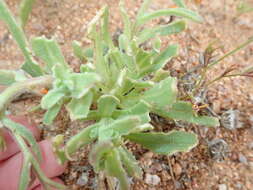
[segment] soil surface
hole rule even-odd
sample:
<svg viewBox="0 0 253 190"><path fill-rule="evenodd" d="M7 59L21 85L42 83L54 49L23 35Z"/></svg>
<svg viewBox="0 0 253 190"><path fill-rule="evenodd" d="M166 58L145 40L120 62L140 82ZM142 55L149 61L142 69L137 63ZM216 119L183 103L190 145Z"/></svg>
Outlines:
<svg viewBox="0 0 253 190"><path fill-rule="evenodd" d="M132 144L128 145L135 155L144 171L143 180L132 180L134 190L154 190L158 189L165 190L183 189L204 190L253 190L253 79L248 77L235 77L221 80L209 86L206 94L205 101L214 114L221 118L226 119L230 116L235 123L227 125L225 121L221 127L215 129L202 126L189 125L181 122L173 123L154 116L153 121L158 130L168 131L174 129L193 131L199 135L199 145L190 152L186 153L180 153L170 156L159 156ZM189 22L187 30L180 34L163 38L164 45L177 43L181 46L179 56L168 63L167 67L173 75L177 76L181 73L189 72L194 67L200 64L205 50L210 43L214 42L218 48L213 57L217 58L236 47L253 35L253 12L239 15L236 9L240 0L193 0L187 2L188 7L203 16L204 22L200 24ZM115 32L122 25L117 0L37 0L28 23L25 29L28 38L44 35L50 38L54 37L60 44L65 58L75 70L82 63L74 57L71 46L72 40L79 40L83 46L87 45L91 42L85 37L87 24L104 4L108 4L111 12L111 32ZM27 111L39 103L39 98L33 98L10 105L10 111L16 114L26 114L44 129L43 138L49 138L57 134L64 134L66 139L75 134L90 123L71 122L63 109L53 126L43 126L42 121L43 110L31 113ZM77 190L96 189L98 182L98 177L93 171L87 160L87 156L90 147L86 147L75 156L76 161L71 162L62 178L71 190ZM5 25L0 21L0 69L17 69L23 63L23 58ZM208 80L212 80L231 67L240 70L253 64L253 43L239 52L225 59L209 71L207 76ZM141 2L140 0L127 0L126 7L133 18ZM167 0L155 0L150 9L153 10L170 7L174 4ZM6 0L12 11L16 14L20 0ZM156 22L166 22L170 18L162 18ZM246 1L253 6L253 0ZM190 75L189 82L193 80Z"/></svg>

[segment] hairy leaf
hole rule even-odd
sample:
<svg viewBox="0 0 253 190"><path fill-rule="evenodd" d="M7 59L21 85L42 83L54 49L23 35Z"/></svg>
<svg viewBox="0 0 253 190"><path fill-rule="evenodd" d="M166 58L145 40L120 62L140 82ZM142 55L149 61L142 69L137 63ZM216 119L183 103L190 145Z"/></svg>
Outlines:
<svg viewBox="0 0 253 190"><path fill-rule="evenodd" d="M74 74L70 74L70 80L74 81L73 82L73 88L71 92L71 96L74 98L80 98L86 94L87 94L91 87L92 88L95 84L96 83L100 81L100 77L97 74L93 73L72 73Z"/></svg>
<svg viewBox="0 0 253 190"><path fill-rule="evenodd" d="M13 37L17 43L23 54L25 58L25 62L23 66L22 65L22 69L34 77L39 76L43 74L43 72L39 65L36 63L31 54L29 49L27 40L23 32L21 27L16 21L3 0L1 0L0 3L0 19L4 21L7 25Z"/></svg>
<svg viewBox="0 0 253 190"><path fill-rule="evenodd" d="M15 82L17 82L27 80L27 78L23 70L11 71L13 70L7 70L1 69L0 72L0 85L3 85L8 86L14 83Z"/></svg>
<svg viewBox="0 0 253 190"><path fill-rule="evenodd" d="M60 103L56 103L54 106L50 107L44 115L43 119L43 123L47 125L53 124L52 123L60 111L61 109L62 104Z"/></svg>
<svg viewBox="0 0 253 190"><path fill-rule="evenodd" d="M168 78L155 85L154 86L154 87L146 91L143 96L143 100L144 100L150 104L151 104L153 108L161 109L165 110L169 110L176 101L177 95L177 83L176 78L168 77Z"/></svg>
<svg viewBox="0 0 253 190"><path fill-rule="evenodd" d="M109 10L107 6L106 5L104 12L101 26L103 38L105 41L108 47L112 48L114 47L112 38L110 34L109 27Z"/></svg>
<svg viewBox="0 0 253 190"><path fill-rule="evenodd" d="M153 0L144 0L137 14L137 19L141 17L146 14L147 11L152 1Z"/></svg>
<svg viewBox="0 0 253 190"><path fill-rule="evenodd" d="M112 114L115 110L118 103L119 105L119 99L114 96L110 95L103 95L98 99L97 104L98 102L98 111L101 117L111 117Z"/></svg>
<svg viewBox="0 0 253 190"><path fill-rule="evenodd" d="M137 20L137 26L140 26L153 19L163 16L169 16L173 15L174 16L178 16L186 18L192 20L196 22L202 22L202 17L200 16L196 13L188 9L182 8L171 8L169 9L165 9L156 11L151 13L145 14Z"/></svg>
<svg viewBox="0 0 253 190"><path fill-rule="evenodd" d="M75 135L70 138L66 144L65 148L65 152L68 156L72 154L77 151L77 150L83 146L84 146L90 143L96 139L97 137L97 131L100 124L101 123L98 123L91 125L83 129Z"/></svg>
<svg viewBox="0 0 253 190"><path fill-rule="evenodd" d="M170 45L153 60L153 64L143 68L141 72L140 76L145 76L145 75L156 71L163 68L168 62L170 59L177 55L178 47L178 45Z"/></svg>
<svg viewBox="0 0 253 190"><path fill-rule="evenodd" d="M106 159L106 155L110 152L113 147L114 147L112 142L110 141L100 141L93 146L91 151L89 155L89 161L92 166L93 166L95 171L98 172L104 169L104 168L103 164L105 159Z"/></svg>
<svg viewBox="0 0 253 190"><path fill-rule="evenodd" d="M62 89L53 89L51 90L42 98L41 103L41 107L44 109L48 109L52 107L60 101L65 95L65 94Z"/></svg>
<svg viewBox="0 0 253 190"><path fill-rule="evenodd" d="M19 185L18 190L27 190L29 186L30 181L31 169L31 164L29 160L30 159L25 158L23 163L21 172L19 181Z"/></svg>
<svg viewBox="0 0 253 190"><path fill-rule="evenodd" d="M14 71L4 70L0 70L0 85L6 85L6 86L10 85L15 82L16 82L15 77L15 73Z"/></svg>
<svg viewBox="0 0 253 190"><path fill-rule="evenodd" d="M130 133L136 128L140 125L140 118L139 118L135 116L131 116L129 117L125 117L121 119L118 119L114 121L108 120L102 124L104 125L99 128L99 140L102 141L108 140L114 138L118 138L124 135L128 135Z"/></svg>
<svg viewBox="0 0 253 190"><path fill-rule="evenodd" d="M88 92L88 93L79 99L73 98L72 99L67 105L66 107L70 115L71 120L76 120L86 118L89 112L90 107L92 103L92 100L93 96L92 92Z"/></svg>
<svg viewBox="0 0 253 190"><path fill-rule="evenodd" d="M130 19L125 8L125 2L124 0L120 0L119 6L121 15L123 19L124 25L124 29L123 33L126 37L127 40L130 40L132 36L131 30L132 28Z"/></svg>
<svg viewBox="0 0 253 190"><path fill-rule="evenodd" d="M184 102L180 101L173 104L173 105L170 111L161 110L156 112L157 114L167 118L178 120L180 120L187 121L187 122L201 125L210 126L214 127L219 126L219 121L217 118L205 116L199 116L195 113L194 112L192 108L192 104L188 102Z"/></svg>
<svg viewBox="0 0 253 190"><path fill-rule="evenodd" d="M46 64L46 71L50 73L51 71L52 73L52 69L55 64L60 64L67 68L68 68L68 66L66 62L56 41L52 39L48 39L44 37L35 37L37 38L33 38L31 42L33 51L34 51L35 55L41 58Z"/></svg>
<svg viewBox="0 0 253 190"><path fill-rule="evenodd" d="M197 137L194 133L190 133L182 131L172 131L168 133L134 133L127 136L125 137L128 139L139 144L140 144L146 148L151 150L156 153L161 154L170 155L175 153L181 151L185 152L188 151L197 145L198 141Z"/></svg>
<svg viewBox="0 0 253 190"><path fill-rule="evenodd" d="M81 61L85 61L86 59L85 53L82 47L80 42L76 41L73 41L72 45L73 51L75 56L79 58Z"/></svg>
<svg viewBox="0 0 253 190"><path fill-rule="evenodd" d="M124 147L119 147L118 150L120 154L121 160L124 166L124 167L129 175L135 177L139 179L142 179L143 172L135 158L133 154L128 150Z"/></svg>
<svg viewBox="0 0 253 190"><path fill-rule="evenodd" d="M139 44L143 43L148 40L155 37L156 36L163 36L180 33L181 32L186 28L186 24L185 21L181 20L180 20L167 25L164 25L155 27L142 30L138 35L137 42Z"/></svg>
<svg viewBox="0 0 253 190"><path fill-rule="evenodd" d="M21 23L21 26L24 27L28 19L29 15L32 10L32 8L35 2L35 0L22 0L20 6L19 15Z"/></svg>
<svg viewBox="0 0 253 190"><path fill-rule="evenodd" d="M144 124L150 122L151 118L150 120L149 113L149 109L148 104L141 100L137 103L137 104L127 109L122 110L118 110L114 112L113 116L115 119L118 118L122 118L127 117L134 116L138 117L141 121L141 124Z"/></svg>
<svg viewBox="0 0 253 190"><path fill-rule="evenodd" d="M107 174L108 175L114 177L115 177L119 180L120 184L120 189L123 190L128 190L130 189L130 185L128 180L127 177L126 173L122 165L122 164L119 153L116 149L112 149L109 154L107 154L105 161L105 170Z"/></svg>
<svg viewBox="0 0 253 190"><path fill-rule="evenodd" d="M2 123L14 133L15 133L23 137L28 142L32 149L35 154L39 160L43 159L38 145L33 135L32 134L26 127L19 123L17 123L7 118L4 118L0 121L2 121Z"/></svg>

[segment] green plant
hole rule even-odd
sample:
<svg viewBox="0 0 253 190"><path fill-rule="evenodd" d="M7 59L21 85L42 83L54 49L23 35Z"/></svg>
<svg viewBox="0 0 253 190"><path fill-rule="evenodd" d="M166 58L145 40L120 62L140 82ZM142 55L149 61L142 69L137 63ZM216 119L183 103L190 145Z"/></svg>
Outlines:
<svg viewBox="0 0 253 190"><path fill-rule="evenodd" d="M253 11L253 6L243 0L241 0L237 7L237 11L239 15L246 13L251 12Z"/></svg>
<svg viewBox="0 0 253 190"><path fill-rule="evenodd" d="M161 16L172 15L178 16L198 22L202 20L199 15L185 8L183 1L174 1L181 7L168 9L147 13L151 0L145 0L140 9L133 23L124 8L124 1L120 1L120 11L124 24L123 33L119 36L117 45L113 42L108 27L109 15L108 7L103 7L90 23L88 27L87 34L93 43L90 47L84 48L77 42L72 43L74 52L85 64L80 65L80 73L73 72L65 60L55 40L42 37L33 38L29 44L22 30L9 11L3 0L0 0L0 19L4 20L23 53L26 61L21 68L27 73L2 70L0 72L0 83L9 86L0 95L0 105L1 121L4 127L8 128L14 135L25 157L21 176L19 190L25 190L29 183L30 167L48 190L50 186L65 189L62 185L56 184L45 177L38 166L40 155L37 145L31 134L22 126L8 119L5 111L11 101L23 92L28 92L39 95L42 88L51 89L41 100L41 108L46 110L43 122L48 125L52 123L62 107L65 106L72 120L96 120L95 124L82 129L79 133L68 140L64 147L61 146L63 141L63 135L55 136L53 143L56 155L61 163L65 162L74 153L80 148L92 143L93 147L90 153L89 160L96 172L105 172L107 176L115 177L119 180L121 189L129 189L128 175L142 179L142 171L133 155L126 147L126 142L130 141L140 144L156 153L169 155L179 151L188 151L198 144L197 136L190 132L172 130L168 133L154 132L153 127L150 123L150 112L171 120L181 120L196 124L208 126L218 126L219 122L216 118L198 115L192 108L192 103L178 100L177 93L177 79L170 76L169 71L163 70L164 65L173 57L177 55L178 45L170 45L161 51L161 45L160 36L178 33L185 29L185 20L180 20L167 25L162 25L151 28L143 28L147 22ZM40 67L34 60L33 55L40 59L46 66ZM142 44L148 41L153 45L148 50L144 50ZM36 159L28 148L25 142L26 140L36 154ZM1 138L0 148L4 149L4 139Z"/></svg>

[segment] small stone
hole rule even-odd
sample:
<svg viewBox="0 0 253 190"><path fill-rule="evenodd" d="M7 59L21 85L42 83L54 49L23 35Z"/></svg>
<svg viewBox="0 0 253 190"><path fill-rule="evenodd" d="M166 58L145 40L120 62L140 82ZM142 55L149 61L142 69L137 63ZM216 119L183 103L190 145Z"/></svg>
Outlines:
<svg viewBox="0 0 253 190"><path fill-rule="evenodd" d="M159 176L156 175L146 174L145 178L145 182L148 184L153 185L158 185L160 182L161 181Z"/></svg>
<svg viewBox="0 0 253 190"><path fill-rule="evenodd" d="M243 189L243 185L240 183L238 183L234 186L238 189Z"/></svg>
<svg viewBox="0 0 253 190"><path fill-rule="evenodd" d="M218 187L219 190L227 190L227 185L225 184L220 184Z"/></svg>
<svg viewBox="0 0 253 190"><path fill-rule="evenodd" d="M248 149L253 149L253 142L252 142L250 143L249 143L248 147L250 148Z"/></svg>
<svg viewBox="0 0 253 190"><path fill-rule="evenodd" d="M88 182L88 178L87 173L82 173L82 176L81 174L77 181L77 185L82 186L86 185Z"/></svg>
<svg viewBox="0 0 253 190"><path fill-rule="evenodd" d="M242 154L240 153L238 158L240 162L244 164L248 164L247 158Z"/></svg>
<svg viewBox="0 0 253 190"><path fill-rule="evenodd" d="M147 160L147 159L151 159L153 157L154 153L152 152L147 152L144 154L143 155L142 159Z"/></svg>
<svg viewBox="0 0 253 190"><path fill-rule="evenodd" d="M179 176L182 172L182 167L177 163L173 166L173 170L176 176Z"/></svg>
<svg viewBox="0 0 253 190"><path fill-rule="evenodd" d="M250 170L253 171L253 162L249 162Z"/></svg>
<svg viewBox="0 0 253 190"><path fill-rule="evenodd" d="M175 180L175 184L173 185L175 185L175 189L182 189L182 184L180 182L176 181Z"/></svg>

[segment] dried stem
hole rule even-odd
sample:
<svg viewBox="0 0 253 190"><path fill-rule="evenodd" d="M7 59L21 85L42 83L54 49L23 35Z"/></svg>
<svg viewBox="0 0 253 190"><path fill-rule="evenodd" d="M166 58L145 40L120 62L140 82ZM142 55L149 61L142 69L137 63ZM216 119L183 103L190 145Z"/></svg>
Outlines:
<svg viewBox="0 0 253 190"><path fill-rule="evenodd" d="M19 96L24 93L30 93L35 94L41 96L40 90L43 88L47 88L51 87L53 80L52 76L46 75L45 76L33 78L29 79L25 81L15 83L9 87L4 90L0 95L0 113L3 114L6 108L13 100Z"/></svg>

